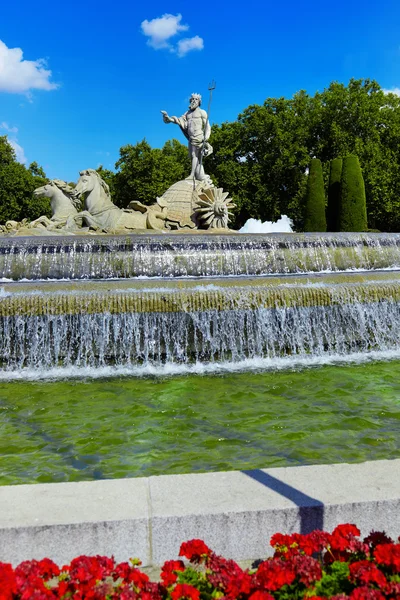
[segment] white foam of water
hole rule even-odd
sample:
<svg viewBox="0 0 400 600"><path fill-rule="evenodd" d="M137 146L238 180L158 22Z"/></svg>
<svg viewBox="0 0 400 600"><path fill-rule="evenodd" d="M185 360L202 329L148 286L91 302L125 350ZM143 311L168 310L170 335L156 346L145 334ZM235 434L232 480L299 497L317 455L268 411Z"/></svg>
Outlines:
<svg viewBox="0 0 400 600"><path fill-rule="evenodd" d="M248 219L242 228L237 232L240 233L293 233L293 221L285 215L283 215L275 222L261 222L261 220L257 220L252 218Z"/></svg>
<svg viewBox="0 0 400 600"><path fill-rule="evenodd" d="M43 370L23 369L14 372L6 371L0 371L0 381L47 381L67 379L80 379L84 378L93 379L116 377L166 377L188 375L197 375L235 373L246 372L295 370L313 367L336 365L361 364L370 362L400 360L400 349L396 350L376 351L361 353L354 352L348 355L337 354L301 357L261 358L255 358L234 362L204 363L183 364L169 363L162 365L149 364L137 366L106 366L97 368L91 367L62 367Z"/></svg>

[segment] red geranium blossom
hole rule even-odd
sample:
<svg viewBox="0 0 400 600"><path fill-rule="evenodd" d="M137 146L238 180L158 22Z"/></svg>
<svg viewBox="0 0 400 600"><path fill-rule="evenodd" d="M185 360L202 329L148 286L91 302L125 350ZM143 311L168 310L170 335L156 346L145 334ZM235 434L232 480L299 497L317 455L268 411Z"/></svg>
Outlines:
<svg viewBox="0 0 400 600"><path fill-rule="evenodd" d="M374 555L375 559L378 564L382 564L392 568L395 572L400 573L400 544L383 544L377 546L374 551Z"/></svg>
<svg viewBox="0 0 400 600"><path fill-rule="evenodd" d="M259 590L250 595L248 600L274 600L273 596L268 593L268 592Z"/></svg>
<svg viewBox="0 0 400 600"><path fill-rule="evenodd" d="M7 563L0 563L0 600L12 600L13 594L16 593L17 586L16 585L16 580L15 576L14 571L11 564Z"/></svg>
<svg viewBox="0 0 400 600"><path fill-rule="evenodd" d="M100 580L104 577L109 576L112 574L115 564L115 559L97 555L92 557L86 556L81 556L77 557L71 561L69 572L71 579L84 583L94 580Z"/></svg>
<svg viewBox="0 0 400 600"><path fill-rule="evenodd" d="M349 546L350 542L360 535L360 531L355 525L351 524L343 524L337 526L332 533L330 537L330 544L333 550L345 551L350 549Z"/></svg>
<svg viewBox="0 0 400 600"><path fill-rule="evenodd" d="M240 566L233 560L228 560L212 553L207 564L207 569L211 572L207 574L207 580L219 591L223 592L226 599L234 600L243 594L248 595L252 588L252 578L247 572L242 570Z"/></svg>
<svg viewBox="0 0 400 600"><path fill-rule="evenodd" d="M197 563L201 561L204 558L210 555L211 551L208 547L202 540L198 539L194 539L187 542L182 543L180 549L179 556L183 556L192 562Z"/></svg>
<svg viewBox="0 0 400 600"><path fill-rule="evenodd" d="M257 571L254 575L255 584L269 591L274 591L279 589L284 585L290 585L295 579L296 575L293 568L284 561L280 559L271 559L261 563L259 566Z"/></svg>
<svg viewBox="0 0 400 600"><path fill-rule="evenodd" d="M117 565L114 570L112 576L115 581L120 578L126 583L133 583L137 588L142 589L144 585L149 581L148 575L144 573L137 568L126 562L124 562Z"/></svg>
<svg viewBox="0 0 400 600"><path fill-rule="evenodd" d="M393 540L383 531L384 532L378 532L372 531L363 541L370 546L371 549L374 549L377 545L386 544L392 544Z"/></svg>
<svg viewBox="0 0 400 600"><path fill-rule="evenodd" d="M200 592L194 587L190 585L186 584L178 584L175 588L171 594L172 600L179 600L183 598L190 600L200 600Z"/></svg>
<svg viewBox="0 0 400 600"><path fill-rule="evenodd" d="M322 578L322 570L319 562L315 559L310 556L304 555L298 555L290 558L287 563L294 571L296 575L300 582L307 586L308 586Z"/></svg>
<svg viewBox="0 0 400 600"><path fill-rule="evenodd" d="M370 583L375 584L379 587L383 587L386 585L387 581L384 575L376 565L366 560L351 563L349 567L350 571L350 578L353 582L357 582L359 584L369 585Z"/></svg>
<svg viewBox="0 0 400 600"><path fill-rule="evenodd" d="M385 600L385 596L378 590L369 588L367 586L363 586L354 589L350 595L351 600Z"/></svg>
<svg viewBox="0 0 400 600"><path fill-rule="evenodd" d="M181 572L185 570L185 566L182 560L171 560L165 562L162 568L160 575L164 585L167 587L171 585L176 582L177 578L177 571Z"/></svg>

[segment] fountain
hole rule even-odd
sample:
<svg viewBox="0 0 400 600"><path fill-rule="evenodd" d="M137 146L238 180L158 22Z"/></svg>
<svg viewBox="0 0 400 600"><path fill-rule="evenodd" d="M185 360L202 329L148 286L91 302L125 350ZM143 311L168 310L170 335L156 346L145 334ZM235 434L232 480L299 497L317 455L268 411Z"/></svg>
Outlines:
<svg viewBox="0 0 400 600"><path fill-rule="evenodd" d="M11 374L26 370L46 374L49 369L121 367L134 369L172 365L244 363L248 360L332 356L343 358L350 354L398 350L400 335L400 235L372 233L305 233L240 234L227 229L232 204L228 193L213 186L189 140L193 160L191 177L173 185L149 208L133 200L126 211L113 205L107 185L94 169L82 170L75 189L57 179L35 192L51 196L53 215L50 220L44 217L30 224L8 226L0 241L0 372ZM164 120L185 127L188 117L178 119L164 114ZM34 231L40 235L23 235Z"/></svg>
<svg viewBox="0 0 400 600"><path fill-rule="evenodd" d="M57 179L34 192L51 198L52 218L41 217L32 223L6 223L0 240L0 373L11 375L26 370L44 375L50 370L111 367L133 369L179 365L202 365L243 364L252 360L334 357L399 350L400 234L368 233L286 233L254 234L234 232L227 228L233 206L228 193L213 185L201 162L213 149L207 142L210 132L207 113L200 108L201 96L192 94L189 109L182 117L171 117L162 110L164 122L178 124L188 140L193 170L188 178L173 185L149 207L133 200L125 211L113 205L108 186L94 169L82 170L75 188Z"/></svg>

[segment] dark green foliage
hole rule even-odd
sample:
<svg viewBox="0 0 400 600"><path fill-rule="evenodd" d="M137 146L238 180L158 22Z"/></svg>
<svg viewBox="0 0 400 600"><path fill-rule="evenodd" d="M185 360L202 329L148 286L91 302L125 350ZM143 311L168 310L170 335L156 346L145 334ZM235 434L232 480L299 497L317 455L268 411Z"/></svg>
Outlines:
<svg viewBox="0 0 400 600"><path fill-rule="evenodd" d="M187 177L190 172L190 166L187 147L176 140L168 141L162 149L152 149L145 139L134 146L130 145L125 146L120 149L120 158L116 164L117 172L113 181L115 193L113 199L118 206L125 207L133 200L138 200L147 205L154 203L157 197L161 196L172 184Z"/></svg>
<svg viewBox="0 0 400 600"><path fill-rule="evenodd" d="M342 166L343 162L342 158L336 158L330 161L330 168L328 190L328 203L326 216L327 220L327 230L331 232L339 231L339 213L340 207L341 185Z"/></svg>
<svg viewBox="0 0 400 600"><path fill-rule="evenodd" d="M321 161L315 158L311 160L309 171L305 201L305 222L304 227L305 231L315 232L319 231L320 232L326 231L325 202L324 180Z"/></svg>
<svg viewBox="0 0 400 600"><path fill-rule="evenodd" d="M45 184L47 182L43 169L35 163L31 164L28 169L17 161L14 152L5 135L0 138L0 223L4 223L8 220L15 220L19 221L25 218L33 220L42 215L51 216L50 205L49 199L38 199L33 197L32 193L34 189Z"/></svg>
<svg viewBox="0 0 400 600"><path fill-rule="evenodd" d="M364 182L358 157L354 155L349 155L343 159L342 175L341 180L341 190L339 220L339 231L367 231L367 223L366 200Z"/></svg>

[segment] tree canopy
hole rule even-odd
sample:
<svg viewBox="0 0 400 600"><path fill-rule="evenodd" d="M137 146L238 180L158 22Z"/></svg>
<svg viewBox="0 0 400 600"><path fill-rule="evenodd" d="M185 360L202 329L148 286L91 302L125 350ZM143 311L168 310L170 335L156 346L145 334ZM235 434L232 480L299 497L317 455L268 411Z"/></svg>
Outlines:
<svg viewBox="0 0 400 600"><path fill-rule="evenodd" d="M15 152L9 143L6 136L0 136L0 222L4 222L11 219L19 221L26 217L31 221L42 215L51 216L50 205L49 199L45 198L34 198L32 194L33 190L45 184L47 180L43 170L35 161L27 168L16 160Z"/></svg>
<svg viewBox="0 0 400 600"><path fill-rule="evenodd" d="M205 160L205 168L215 184L229 192L237 205L233 227L238 228L250 217L264 220L275 220L283 213L293 219L297 230L303 230L305 226L305 204L308 166L313 158L319 159L322 165L326 198L328 194L330 163L334 158L357 155L363 173L369 228L385 231L400 231L400 98L393 94L384 93L377 82L367 79L359 80L352 79L347 85L333 81L324 91L309 95L303 89L290 98L267 98L262 105L249 105L238 117L236 121L213 125L210 141L215 152ZM145 139L133 145L129 144L121 148L115 172L99 167L100 172L110 187L114 203L125 208L131 200L139 200L145 204L151 204L175 182L186 177L191 171L186 145L176 140L169 141L161 149L152 147ZM16 162L14 154L5 137L0 139L0 221L27 215L22 210L29 210L29 219L39 204L32 201L31 192L44 174L34 162L28 169Z"/></svg>

